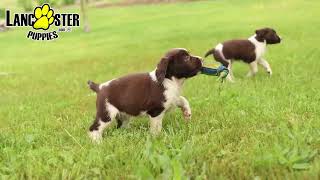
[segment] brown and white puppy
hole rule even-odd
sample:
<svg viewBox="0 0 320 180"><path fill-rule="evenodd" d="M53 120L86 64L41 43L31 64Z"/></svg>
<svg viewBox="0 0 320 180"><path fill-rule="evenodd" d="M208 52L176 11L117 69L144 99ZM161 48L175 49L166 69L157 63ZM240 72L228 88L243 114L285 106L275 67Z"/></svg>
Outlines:
<svg viewBox="0 0 320 180"><path fill-rule="evenodd" d="M101 84L97 84L91 81L88 82L90 88L97 93L96 108L97 108L95 120L89 129L89 134L93 141L101 141L103 130L110 125L113 120L117 120L117 127L126 127L128 124L130 116L147 115L150 117L150 129L152 134L157 134L161 131L162 125L162 119L165 113L169 108L177 106L182 110L186 119L191 119L191 111L188 100L180 95L182 86L185 80L198 74L202 67L202 60L200 57L192 56L187 50L180 48L169 50L162 58L154 71L148 73L130 74Z"/></svg>
<svg viewBox="0 0 320 180"><path fill-rule="evenodd" d="M214 48L208 51L205 55L206 57L212 54L215 60L221 63L225 66L228 67L229 71L228 80L233 81L233 74L231 70L233 61L236 60L241 60L250 65L250 70L247 76L251 76L255 75L258 71L257 65L260 64L266 70L269 75L272 75L272 70L269 64L263 57L266 51L267 44L276 44L281 42L281 39L274 29L270 28L263 28L255 31L255 35L252 36L246 40L230 40L219 44Z"/></svg>

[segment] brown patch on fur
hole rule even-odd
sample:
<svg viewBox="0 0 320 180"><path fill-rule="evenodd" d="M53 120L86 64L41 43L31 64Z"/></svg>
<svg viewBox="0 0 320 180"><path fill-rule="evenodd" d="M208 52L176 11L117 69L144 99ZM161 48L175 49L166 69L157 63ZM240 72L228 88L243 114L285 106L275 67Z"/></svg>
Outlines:
<svg viewBox="0 0 320 180"><path fill-rule="evenodd" d="M164 88L161 84L156 82L152 80L148 73L143 73L139 74L133 74L122 77L112 81L110 83L108 86L102 88L99 94L99 99L107 99L109 103L116 107L119 111L134 116L138 116L142 112L148 112L152 114L155 111L160 111L160 112L164 109L162 104L165 99L163 94Z"/></svg>
<svg viewBox="0 0 320 180"><path fill-rule="evenodd" d="M156 75L158 82L162 83L165 78L166 73L169 62L170 59L168 57L164 57L164 59L163 57L159 63L158 62L157 68L155 74L156 72Z"/></svg>
<svg viewBox="0 0 320 180"><path fill-rule="evenodd" d="M231 40L223 43L223 49L222 51L225 58L228 59L238 60L242 60L247 63L251 63L252 62L256 59L255 48L254 44L253 44L248 40Z"/></svg>

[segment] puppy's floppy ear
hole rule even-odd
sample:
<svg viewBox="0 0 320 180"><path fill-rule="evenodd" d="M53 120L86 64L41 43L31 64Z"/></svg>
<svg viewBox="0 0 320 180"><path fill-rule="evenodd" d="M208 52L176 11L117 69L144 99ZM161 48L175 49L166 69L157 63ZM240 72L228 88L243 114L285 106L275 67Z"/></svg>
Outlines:
<svg viewBox="0 0 320 180"><path fill-rule="evenodd" d="M164 81L167 69L169 62L169 58L167 57L163 57L159 63L158 63L156 71L156 77L158 81L158 82L162 83Z"/></svg>
<svg viewBox="0 0 320 180"><path fill-rule="evenodd" d="M258 41L264 41L265 40L264 36L266 35L267 31L263 28L264 29L259 29L255 31L256 35Z"/></svg>

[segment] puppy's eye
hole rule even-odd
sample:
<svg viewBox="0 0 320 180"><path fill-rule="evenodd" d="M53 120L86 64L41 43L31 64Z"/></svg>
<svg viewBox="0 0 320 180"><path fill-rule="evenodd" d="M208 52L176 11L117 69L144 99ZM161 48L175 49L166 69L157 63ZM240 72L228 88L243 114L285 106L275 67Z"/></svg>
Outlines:
<svg viewBox="0 0 320 180"><path fill-rule="evenodd" d="M185 63L186 62L190 60L190 56L185 56L184 59Z"/></svg>

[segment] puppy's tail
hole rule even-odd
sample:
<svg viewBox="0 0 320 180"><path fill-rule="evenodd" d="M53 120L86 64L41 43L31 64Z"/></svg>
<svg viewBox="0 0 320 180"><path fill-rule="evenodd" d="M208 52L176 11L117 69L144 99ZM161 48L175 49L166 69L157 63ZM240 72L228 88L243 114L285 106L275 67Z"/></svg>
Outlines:
<svg viewBox="0 0 320 180"><path fill-rule="evenodd" d="M90 89L97 93L99 92L99 84L96 83L90 80L87 82L87 83Z"/></svg>
<svg viewBox="0 0 320 180"><path fill-rule="evenodd" d="M214 54L215 50L215 48L214 48L210 50L205 54L205 58L210 55L213 54Z"/></svg>

